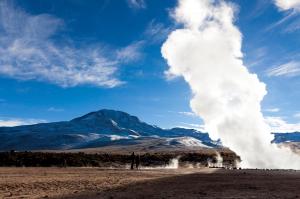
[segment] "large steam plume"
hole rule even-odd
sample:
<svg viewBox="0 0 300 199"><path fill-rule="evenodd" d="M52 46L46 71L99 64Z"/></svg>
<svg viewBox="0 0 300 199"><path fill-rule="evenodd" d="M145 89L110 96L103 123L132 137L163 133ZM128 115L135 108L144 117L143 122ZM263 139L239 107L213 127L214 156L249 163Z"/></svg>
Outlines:
<svg viewBox="0 0 300 199"><path fill-rule="evenodd" d="M241 51L242 36L239 30L234 24L234 18L235 6L231 3L220 0L179 0L178 5L172 14L175 20L179 23L183 24L183 28L175 30L169 35L167 40L162 47L162 55L167 61L170 67L168 71L169 74L183 77L189 84L193 93L193 98L190 103L193 111L203 118L206 128L213 138L221 138L223 144L229 147L242 157L242 167L263 168L289 168L300 169L300 157L294 154L289 149L280 149L269 143L272 139L269 126L265 124L261 109L260 103L266 94L266 87L264 83L260 82L256 74L251 74L243 64L242 59L243 55Z"/></svg>

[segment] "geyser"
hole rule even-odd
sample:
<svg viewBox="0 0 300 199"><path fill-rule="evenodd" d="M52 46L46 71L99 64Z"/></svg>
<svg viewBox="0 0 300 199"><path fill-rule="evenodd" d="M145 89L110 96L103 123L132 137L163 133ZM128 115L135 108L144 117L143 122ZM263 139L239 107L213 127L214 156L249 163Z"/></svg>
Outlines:
<svg viewBox="0 0 300 199"><path fill-rule="evenodd" d="M269 126L264 122L264 118L261 112L261 102L266 94L266 87L264 83L260 82L256 74L251 74L243 64L242 59L243 55L241 51L242 37L241 33L238 28L234 25L234 14L236 7L231 3L221 0L217 1L211 0L179 0L178 5L172 13L173 18L179 23L183 25L183 28L175 30L169 35L162 47L162 55L167 61L170 68L167 72L172 75L181 76L188 82L193 93L193 97L190 103L192 110L202 118L208 131L213 138L221 138L223 144L229 147L242 157L241 167L264 168L278 168L283 169L287 168L296 169L300 169L300 157L287 149L280 149L270 143L272 139Z"/></svg>

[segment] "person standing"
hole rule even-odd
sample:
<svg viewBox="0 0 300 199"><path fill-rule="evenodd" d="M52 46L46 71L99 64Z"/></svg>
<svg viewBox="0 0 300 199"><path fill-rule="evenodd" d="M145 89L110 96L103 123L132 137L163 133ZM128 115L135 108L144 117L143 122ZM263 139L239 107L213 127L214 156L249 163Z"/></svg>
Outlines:
<svg viewBox="0 0 300 199"><path fill-rule="evenodd" d="M140 154L136 155L135 160L136 165L136 169L139 169L140 163L140 155L138 155Z"/></svg>
<svg viewBox="0 0 300 199"><path fill-rule="evenodd" d="M135 169L134 168L135 156L134 151L131 155L131 170Z"/></svg>

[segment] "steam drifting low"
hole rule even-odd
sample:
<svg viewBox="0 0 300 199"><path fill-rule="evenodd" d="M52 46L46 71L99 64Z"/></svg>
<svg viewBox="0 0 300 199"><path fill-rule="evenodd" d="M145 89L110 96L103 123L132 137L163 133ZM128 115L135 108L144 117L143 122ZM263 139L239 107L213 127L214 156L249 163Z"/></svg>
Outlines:
<svg viewBox="0 0 300 199"><path fill-rule="evenodd" d="M242 42L242 36L240 31L234 24L234 14L236 9L235 5L221 0L217 1L213 0L179 0L178 5L173 12L172 15L176 22L183 24L183 28L172 31L162 47L162 55L167 61L170 68L167 72L171 75L182 76L188 83L193 93L193 97L190 103L193 111L202 118L208 131L213 138L221 138L224 145L229 147L241 156L242 160L242 167L263 168L287 168L300 169L300 157L294 154L289 149L280 149L270 143L272 138L269 126L265 123L261 110L260 102L267 93L265 84L259 80L256 74L251 74L243 64L241 48Z"/></svg>

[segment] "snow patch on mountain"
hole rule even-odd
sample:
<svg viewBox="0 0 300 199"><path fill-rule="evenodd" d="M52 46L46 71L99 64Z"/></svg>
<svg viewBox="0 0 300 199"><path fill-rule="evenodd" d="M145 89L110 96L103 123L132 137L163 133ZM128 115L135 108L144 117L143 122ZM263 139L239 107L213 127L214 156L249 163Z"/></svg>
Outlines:
<svg viewBox="0 0 300 199"><path fill-rule="evenodd" d="M118 123L111 119L112 125L116 127L118 127Z"/></svg>
<svg viewBox="0 0 300 199"><path fill-rule="evenodd" d="M167 141L168 141L170 145L175 142L176 142L188 147L198 147L213 148L204 144L199 140L195 138L191 137L179 137L177 138L168 138Z"/></svg>
<svg viewBox="0 0 300 199"><path fill-rule="evenodd" d="M125 139L132 139L128 136L126 136L112 135L107 136L110 137L110 140L113 141Z"/></svg>

